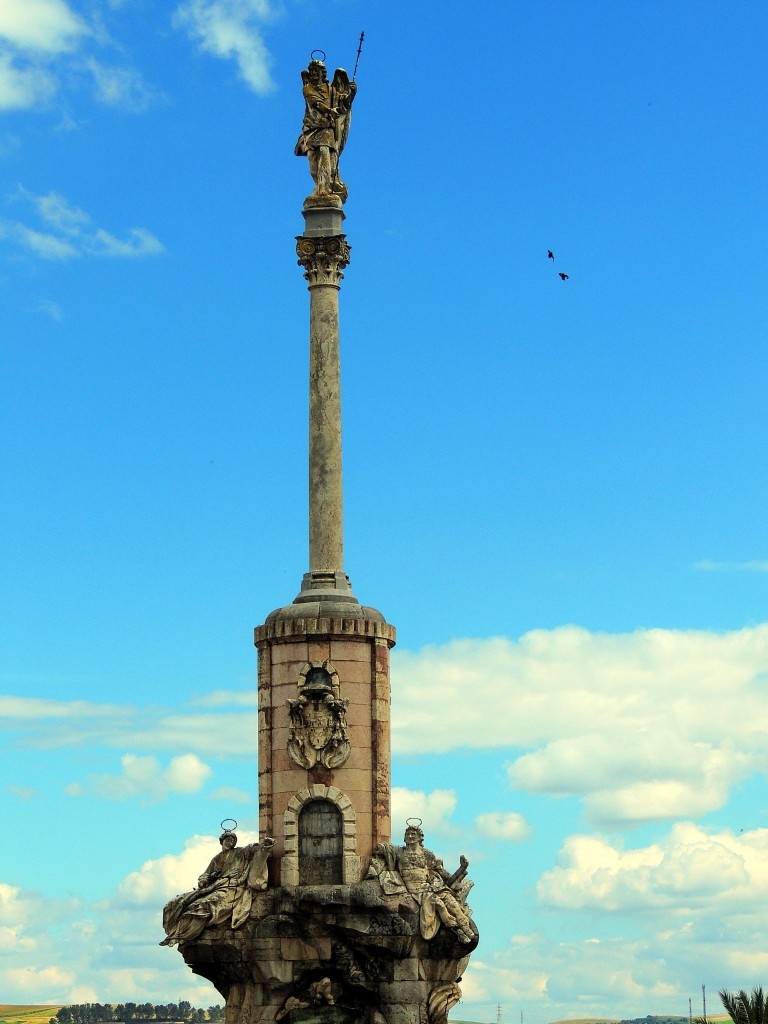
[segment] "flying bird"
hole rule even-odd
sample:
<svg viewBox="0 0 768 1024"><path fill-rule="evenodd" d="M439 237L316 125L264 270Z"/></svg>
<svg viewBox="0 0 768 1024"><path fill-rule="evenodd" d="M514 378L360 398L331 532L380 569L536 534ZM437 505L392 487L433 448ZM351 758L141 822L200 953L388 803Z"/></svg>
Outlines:
<svg viewBox="0 0 768 1024"><path fill-rule="evenodd" d="M547 258L554 260L554 258L555 258L553 253L552 250L548 250L547 256L549 257Z"/></svg>
<svg viewBox="0 0 768 1024"><path fill-rule="evenodd" d="M561 280L565 281L569 279L569 275L565 273L561 272L559 272L559 276Z"/></svg>

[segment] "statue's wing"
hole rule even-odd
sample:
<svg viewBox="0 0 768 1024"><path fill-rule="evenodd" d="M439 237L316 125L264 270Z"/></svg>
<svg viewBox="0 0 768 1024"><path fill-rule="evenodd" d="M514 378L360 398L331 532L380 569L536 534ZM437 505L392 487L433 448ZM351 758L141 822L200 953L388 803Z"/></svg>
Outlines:
<svg viewBox="0 0 768 1024"><path fill-rule="evenodd" d="M344 68L337 68L331 85L332 105L340 112L335 122L335 138L339 155L343 150L348 136L351 119L351 107L357 88L355 83L351 82Z"/></svg>
<svg viewBox="0 0 768 1024"><path fill-rule="evenodd" d="M333 89L345 90L349 90L351 84L347 72L342 68L337 68L334 74L332 85Z"/></svg>

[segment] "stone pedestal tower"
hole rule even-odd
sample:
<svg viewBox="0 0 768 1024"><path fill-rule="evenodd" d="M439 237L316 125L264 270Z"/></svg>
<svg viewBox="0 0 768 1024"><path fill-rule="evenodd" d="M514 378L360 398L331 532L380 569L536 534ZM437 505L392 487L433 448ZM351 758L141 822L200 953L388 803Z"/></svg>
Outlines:
<svg viewBox="0 0 768 1024"><path fill-rule="evenodd" d="M296 153L307 157L315 187L303 204L304 232L297 239L297 255L310 291L309 456L309 569L293 602L272 612L254 632L258 655L259 844L239 848L233 831L221 835L222 852L214 857L195 889L172 900L164 910L165 944L177 944L193 971L211 980L227 1002L227 1024L287 1020L292 1024L354 1024L443 1024L460 994L458 982L478 937L467 902L466 860L451 874L425 846L419 819L409 819L403 846L392 845L390 815L390 705L389 654L396 632L376 609L358 603L344 569L338 290L351 253L342 229L347 190L338 174L338 159L346 140L356 87L340 68L329 84L324 63L314 60L303 73L305 114Z"/></svg>

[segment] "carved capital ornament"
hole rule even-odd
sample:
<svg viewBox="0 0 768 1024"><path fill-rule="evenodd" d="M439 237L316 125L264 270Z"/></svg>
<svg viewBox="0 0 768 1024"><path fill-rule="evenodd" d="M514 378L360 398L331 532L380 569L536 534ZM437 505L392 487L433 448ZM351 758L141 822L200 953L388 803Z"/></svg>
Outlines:
<svg viewBox="0 0 768 1024"><path fill-rule="evenodd" d="M343 269L350 263L350 248L343 234L323 237L315 237L297 236L297 248L298 264L304 268L304 276L308 283L309 287L326 285L338 288L343 277Z"/></svg>

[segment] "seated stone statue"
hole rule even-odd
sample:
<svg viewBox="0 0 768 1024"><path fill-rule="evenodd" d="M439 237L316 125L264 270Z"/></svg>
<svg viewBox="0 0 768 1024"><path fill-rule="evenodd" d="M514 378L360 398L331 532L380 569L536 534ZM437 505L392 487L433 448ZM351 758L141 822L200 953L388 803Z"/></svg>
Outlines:
<svg viewBox="0 0 768 1024"><path fill-rule="evenodd" d="M251 910L252 892L267 889L267 862L275 840L267 837L262 844L257 843L237 848L237 835L226 829L219 838L222 849L211 861L206 870L199 878L197 887L172 899L164 906L163 921L166 937L160 944L168 946L188 942L198 937L206 927L231 922L231 928L239 928L247 919Z"/></svg>
<svg viewBox="0 0 768 1024"><path fill-rule="evenodd" d="M468 862L462 855L458 870L452 875L445 869L441 860L423 846L424 833L419 826L409 825L405 831L403 847L381 843L375 849L367 877L378 879L384 895L407 894L419 904L419 929L423 939L430 940L438 933L441 923L454 932L462 943L472 943L475 937L470 920L471 912L465 901L472 884L466 878Z"/></svg>

